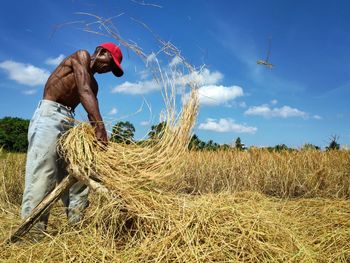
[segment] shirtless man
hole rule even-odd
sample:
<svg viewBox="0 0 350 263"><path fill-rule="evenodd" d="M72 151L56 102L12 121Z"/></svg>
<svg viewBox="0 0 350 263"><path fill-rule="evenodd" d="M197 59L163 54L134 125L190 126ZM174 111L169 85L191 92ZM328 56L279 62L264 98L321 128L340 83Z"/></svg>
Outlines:
<svg viewBox="0 0 350 263"><path fill-rule="evenodd" d="M97 97L98 85L94 77L95 73L104 73L111 72L119 78L124 74L120 64L122 60L122 54L118 46L112 43L105 43L97 47L93 55L84 50L80 50L66 58L55 70L49 78L45 86L43 98L40 102L31 120L28 132L29 143L27 156L25 180L25 188L23 196L21 216L24 220L31 212L54 187L56 183L60 182L67 174L64 161L57 156L56 143L61 135L73 126L74 110L80 102L88 114L89 120L94 127L96 138L103 143L107 144L108 140L106 132L99 109ZM69 222L74 224L82 220L83 212L87 205L88 188L78 181L63 195L62 199L65 206ZM37 230L46 230L49 214L44 214L36 225Z"/></svg>

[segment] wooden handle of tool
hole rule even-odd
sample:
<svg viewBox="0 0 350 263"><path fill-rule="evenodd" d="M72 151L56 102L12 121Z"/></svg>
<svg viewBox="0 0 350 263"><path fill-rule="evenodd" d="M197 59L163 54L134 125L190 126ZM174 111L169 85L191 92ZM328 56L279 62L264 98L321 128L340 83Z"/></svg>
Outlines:
<svg viewBox="0 0 350 263"><path fill-rule="evenodd" d="M4 243L17 242L20 238L20 237L27 233L38 220L42 214L50 208L62 195L66 190L70 188L73 184L77 182L77 179L71 175L68 175L57 185L55 189L51 192L35 207L32 212L10 236Z"/></svg>

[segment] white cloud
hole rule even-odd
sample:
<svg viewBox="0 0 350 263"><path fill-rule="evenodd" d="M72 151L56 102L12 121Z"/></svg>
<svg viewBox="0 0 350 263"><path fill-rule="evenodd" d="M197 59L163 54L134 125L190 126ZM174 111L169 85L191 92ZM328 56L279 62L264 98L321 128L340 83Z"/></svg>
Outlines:
<svg viewBox="0 0 350 263"><path fill-rule="evenodd" d="M210 72L210 70L206 68L202 69L204 70L199 71L195 71L189 74L183 76L181 80L180 79L180 83L184 83L189 84L187 83L195 82L198 86L213 85L218 84L223 78L223 74L218 71Z"/></svg>
<svg viewBox="0 0 350 263"><path fill-rule="evenodd" d="M118 111L117 108L113 107L108 113L108 115L113 115L117 114Z"/></svg>
<svg viewBox="0 0 350 263"><path fill-rule="evenodd" d="M175 56L169 64L170 67L173 67L181 63L182 61L182 60L179 56Z"/></svg>
<svg viewBox="0 0 350 263"><path fill-rule="evenodd" d="M228 108L235 108L239 107L242 108L246 108L247 106L246 102L242 101L242 102L231 101L226 103L225 104L224 106Z"/></svg>
<svg viewBox="0 0 350 263"><path fill-rule="evenodd" d="M34 94L39 90L35 89L29 89L31 90L26 90L22 92L23 94L28 95L32 95Z"/></svg>
<svg viewBox="0 0 350 263"><path fill-rule="evenodd" d="M314 115L313 118L319 120L323 119L322 118L322 117L318 115Z"/></svg>
<svg viewBox="0 0 350 263"><path fill-rule="evenodd" d="M152 62L157 61L157 59L156 54L152 52L151 54L147 56L146 61L147 66L148 64L148 63Z"/></svg>
<svg viewBox="0 0 350 263"><path fill-rule="evenodd" d="M44 85L46 82L50 74L49 71L48 71L44 69L38 68L30 64L26 64L13 61L9 60L7 60L0 63L0 68L6 71L8 75L8 78L17 82L24 85L31 86Z"/></svg>
<svg viewBox="0 0 350 263"><path fill-rule="evenodd" d="M145 80L150 77L150 72L147 70L142 70L138 72L138 74L141 80Z"/></svg>
<svg viewBox="0 0 350 263"><path fill-rule="evenodd" d="M308 113L302 111L295 108L292 108L288 106L284 106L280 108L270 108L268 105L264 104L265 105L257 106L253 106L248 109L244 114L249 115L254 115L266 117L266 118L277 117L283 118L296 117L308 118Z"/></svg>
<svg viewBox="0 0 350 263"><path fill-rule="evenodd" d="M148 121L141 121L140 124L142 126L146 126L150 125L150 122Z"/></svg>
<svg viewBox="0 0 350 263"><path fill-rule="evenodd" d="M270 103L273 105L275 105L279 102L275 99L273 99L273 101L272 99Z"/></svg>
<svg viewBox="0 0 350 263"><path fill-rule="evenodd" d="M48 58L45 62L46 64L54 66L58 66L63 60L66 57L62 54L61 53L58 57L54 58Z"/></svg>
<svg viewBox="0 0 350 263"><path fill-rule="evenodd" d="M242 101L244 102L239 102L238 106L239 104L239 107L244 108L248 107L247 106L246 102Z"/></svg>
<svg viewBox="0 0 350 263"><path fill-rule="evenodd" d="M174 83L165 83L165 85L171 85L175 84L179 93L183 93L181 89L191 83L195 82L198 87L199 98L200 104L213 106L227 103L240 96L243 96L243 91L241 87L237 86L229 86L217 85L223 78L223 74L218 71L211 72L209 69L205 68L202 70L183 75L181 72L168 70L167 74L170 78L165 78L165 81L169 81ZM111 93L138 94L146 94L155 91L161 90L163 84L153 80L145 80L148 76L147 71L141 71L139 75L140 81L132 82L127 81L111 89ZM174 66L181 62L181 57L175 56L169 64L169 66ZM147 63L156 60L156 55L152 52L147 58ZM184 94L183 100L187 101L189 94ZM241 104L240 107L245 107L245 104Z"/></svg>
<svg viewBox="0 0 350 263"><path fill-rule="evenodd" d="M238 97L243 96L243 90L241 87L237 86L226 87L221 85L217 86L218 85L211 85L207 86L203 86L198 89L199 98L199 102L201 105L214 106L215 106L226 103ZM187 93L184 97L184 98L185 103L188 99L189 93Z"/></svg>
<svg viewBox="0 0 350 263"><path fill-rule="evenodd" d="M136 83L132 83L127 81L120 85L112 89L111 93L117 93L134 94L132 95L139 94L145 94L156 90L160 90L161 88L160 84L153 80L150 80L146 81L140 81Z"/></svg>
<svg viewBox="0 0 350 263"><path fill-rule="evenodd" d="M199 125L199 129L206 130L208 130L218 132L228 132L247 133L254 134L257 130L257 128L252 126L248 126L244 124L236 124L234 120L230 119L221 118L217 121L216 119L208 118L207 118L205 122Z"/></svg>
<svg viewBox="0 0 350 263"><path fill-rule="evenodd" d="M205 68L199 71L195 71L189 74L182 76L178 78L178 84L186 85L194 82L198 87L199 102L201 105L214 106L225 104L228 106L232 105L228 103L236 98L244 95L243 90L241 87L233 85L234 86L229 86L219 85L223 78L224 77L222 73L218 71L211 72L209 69ZM184 95L183 100L185 103L188 99L189 93ZM244 103L240 106L244 107Z"/></svg>

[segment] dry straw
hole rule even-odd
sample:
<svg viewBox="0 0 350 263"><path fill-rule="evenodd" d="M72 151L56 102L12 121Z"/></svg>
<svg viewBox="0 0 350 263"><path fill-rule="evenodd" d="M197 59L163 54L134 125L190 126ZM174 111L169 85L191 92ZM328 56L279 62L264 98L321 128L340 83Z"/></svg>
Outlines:
<svg viewBox="0 0 350 263"><path fill-rule="evenodd" d="M318 154L308 156L310 161L298 159L303 166L299 170L295 164L283 174L283 170L298 156L287 153L270 157L263 150L245 154L225 152L215 154L197 153L187 153L187 146L198 110L198 97L195 82L190 84L190 95L180 113L176 113L175 95L179 71L164 72L156 61L153 71L157 80L162 84L166 108L162 119L167 121L163 135L155 140L141 145L135 144L109 143L107 147L96 142L93 129L89 124L81 123L69 131L60 142L60 149L69 164L70 170L82 180L93 179L106 186L110 193L105 195L90 194L91 203L85 219L78 228L65 225L62 216L64 208L57 206L53 209L50 230L41 242L35 243L28 239L17 245L7 245L1 248L0 259L5 262L41 261L62 262L321 262L348 262L350 258L350 224L349 220L350 206L348 200L308 199L285 200L268 197L258 192L271 189L283 197L290 197L283 184L297 185L299 171L314 172ZM10 228L19 223L18 212L18 201L11 201L15 196L23 171L23 156L18 156L18 163L10 161L13 180L4 179L12 175L0 168L0 179L4 181L1 195L1 234L6 237ZM112 28L111 21L94 16L95 22L110 35L147 60L141 49L124 41ZM162 52L173 56L180 54L171 44L162 45ZM339 171L349 174L349 167L341 161ZM183 60L185 70L190 74L194 69ZM246 175L254 192L236 190L249 190L249 185L243 180ZM327 171L327 159L321 159L320 163ZM344 161L349 155L338 155ZM290 183L283 175L294 179ZM317 197L326 192L319 191ZM206 170L201 169L201 163Z"/></svg>
<svg viewBox="0 0 350 263"><path fill-rule="evenodd" d="M93 129L89 124L81 123L69 131L60 141L60 147L61 155L66 159L73 174L83 181L88 182L88 178L99 182L108 189L110 193L115 194L131 205L137 201L138 190L150 190L158 182L162 181L170 175L184 163L183 157L186 152L192 129L196 118L198 105L197 93L196 89L192 89L187 103L183 106L181 114L177 117L173 109L168 106L167 111L166 125L159 137L141 144L135 143L128 144L111 142L106 146L96 142Z"/></svg>
<svg viewBox="0 0 350 263"><path fill-rule="evenodd" d="M171 188L180 192L193 193L198 194L227 192L232 193L240 191L257 191L272 196L283 198L287 198L306 197L310 198L319 197L342 198L350 199L350 151L345 150L327 151L310 150L271 152L265 149L252 149L245 151L234 150L226 151L194 151L187 154L186 163L177 174L177 178Z"/></svg>

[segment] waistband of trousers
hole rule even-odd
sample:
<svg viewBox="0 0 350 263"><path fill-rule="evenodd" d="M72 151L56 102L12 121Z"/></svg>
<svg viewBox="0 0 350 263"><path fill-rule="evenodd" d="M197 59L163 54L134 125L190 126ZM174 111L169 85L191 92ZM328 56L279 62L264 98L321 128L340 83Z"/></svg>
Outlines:
<svg viewBox="0 0 350 263"><path fill-rule="evenodd" d="M74 116L75 114L71 107L66 106L57 102L43 99L39 101L38 108L47 107L49 107L56 110L61 113L65 114L69 116Z"/></svg>

